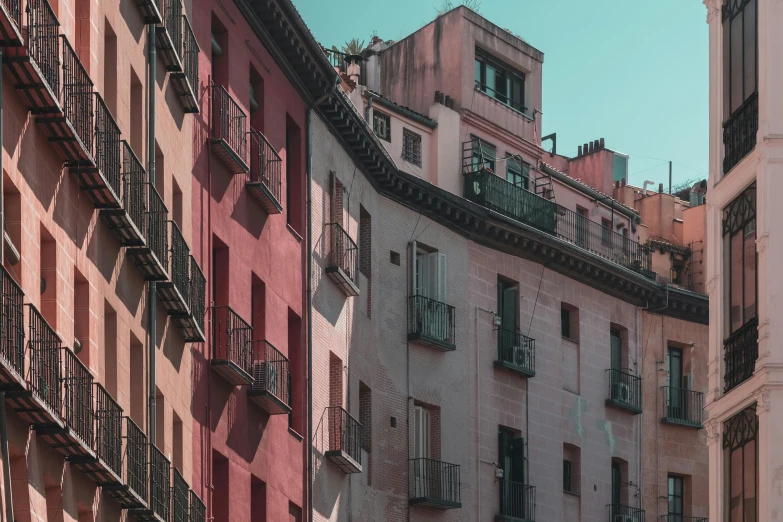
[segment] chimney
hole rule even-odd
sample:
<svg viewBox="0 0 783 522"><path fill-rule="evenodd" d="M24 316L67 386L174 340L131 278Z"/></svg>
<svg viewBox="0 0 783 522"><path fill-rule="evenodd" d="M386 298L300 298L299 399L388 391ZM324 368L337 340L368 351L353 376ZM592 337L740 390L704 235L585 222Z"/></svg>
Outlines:
<svg viewBox="0 0 783 522"><path fill-rule="evenodd" d="M441 103L442 105L441 96L441 92L438 90L435 91L434 99L434 103Z"/></svg>
<svg viewBox="0 0 783 522"><path fill-rule="evenodd" d="M361 72L361 67L359 64L360 60L355 57L350 57L350 61L346 71L348 75L351 79L353 81L358 85Z"/></svg>
<svg viewBox="0 0 783 522"><path fill-rule="evenodd" d="M577 157L581 157L582 155L582 145L580 145L579 144L578 149Z"/></svg>
<svg viewBox="0 0 783 522"><path fill-rule="evenodd" d="M590 153L594 152L594 142L590 141L592 142L589 142L589 151Z"/></svg>
<svg viewBox="0 0 783 522"><path fill-rule="evenodd" d="M659 183L659 188L658 192L661 193L663 193L663 183Z"/></svg>
<svg viewBox="0 0 783 522"><path fill-rule="evenodd" d="M383 41L381 38L376 35L372 37L371 44L375 44Z"/></svg>
<svg viewBox="0 0 783 522"><path fill-rule="evenodd" d="M603 149L605 148L605 142L604 138L600 138L599 142L600 144L600 148Z"/></svg>
<svg viewBox="0 0 783 522"><path fill-rule="evenodd" d="M583 148L583 154L586 155L589 153L588 143L584 143Z"/></svg>
<svg viewBox="0 0 783 522"><path fill-rule="evenodd" d="M444 104L446 107L450 107L451 102L451 98L449 95L445 95L445 99Z"/></svg>

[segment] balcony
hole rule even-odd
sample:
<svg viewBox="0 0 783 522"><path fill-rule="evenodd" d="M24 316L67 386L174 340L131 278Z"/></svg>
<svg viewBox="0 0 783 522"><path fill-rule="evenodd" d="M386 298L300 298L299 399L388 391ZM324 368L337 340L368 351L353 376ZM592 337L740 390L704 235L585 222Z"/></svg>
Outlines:
<svg viewBox="0 0 783 522"><path fill-rule="evenodd" d="M252 341L253 367L253 383L248 392L249 399L262 408L270 415L279 414L287 414L291 411L290 404L290 387L289 360L267 341Z"/></svg>
<svg viewBox="0 0 783 522"><path fill-rule="evenodd" d="M498 328L498 354L497 359L494 363L494 367L501 367L516 373L524 377L535 377L535 340L514 331L502 328Z"/></svg>
<svg viewBox="0 0 783 522"><path fill-rule="evenodd" d="M162 23L162 17L159 9L156 0L137 0L137 5L142 14L145 24L158 24Z"/></svg>
<svg viewBox="0 0 783 522"><path fill-rule="evenodd" d="M119 239L121 245L125 247L136 246L143 246L147 243L144 235L145 227L147 174L141 163L127 141L122 140L122 167L120 189L117 195L121 197L122 205L118 208L107 208L101 210L101 214Z"/></svg>
<svg viewBox="0 0 783 522"><path fill-rule="evenodd" d="M338 406L326 407L325 413L327 425L328 439L325 457L338 467L345 474L362 473L361 457L362 425L344 409Z"/></svg>
<svg viewBox="0 0 783 522"><path fill-rule="evenodd" d="M724 176L755 148L758 128L758 93L753 93L726 121L723 125L723 139L724 151L723 170Z"/></svg>
<svg viewBox="0 0 783 522"><path fill-rule="evenodd" d="M200 109L199 105L198 60L200 49L187 16L182 15L182 71L178 72L172 72L171 77L173 87L183 106L185 113L199 113Z"/></svg>
<svg viewBox="0 0 783 522"><path fill-rule="evenodd" d="M409 297L409 312L410 316L408 340L431 346L442 351L452 351L456 349L455 328L455 322L456 316L454 307L420 295Z"/></svg>
<svg viewBox="0 0 783 522"><path fill-rule="evenodd" d="M278 214L282 212L281 196L282 190L282 162L279 155L262 133L251 128L250 133L250 168L248 180L245 185L249 193L262 207L269 214Z"/></svg>
<svg viewBox="0 0 783 522"><path fill-rule="evenodd" d="M206 522L206 509L205 505L192 489L190 492L190 506L189 513L190 515L189 522Z"/></svg>
<svg viewBox="0 0 783 522"><path fill-rule="evenodd" d="M349 297L359 295L358 280L359 257L358 252L358 247L339 223L328 223L326 227L325 241L328 246L326 273L342 290Z"/></svg>
<svg viewBox="0 0 783 522"><path fill-rule="evenodd" d="M500 500L499 513L495 517L496 522L535 522L536 494L536 487L521 483L499 480L500 494Z"/></svg>
<svg viewBox="0 0 783 522"><path fill-rule="evenodd" d="M702 428L703 413L703 393L685 389L669 387L662 387L661 390L663 399L662 404L663 409L661 421L663 423L674 424L697 428Z"/></svg>
<svg viewBox="0 0 783 522"><path fill-rule="evenodd" d="M107 490L122 485L120 476L122 471L122 410L114 399L101 384L95 382L94 387L95 404L94 409L95 426L94 431L94 454L70 459L72 464L84 473L90 476Z"/></svg>
<svg viewBox="0 0 783 522"><path fill-rule="evenodd" d="M157 39L156 40L156 47L164 64L168 72L181 72L183 69L180 54L182 47L182 5L181 0L159 0L159 11L162 16L162 22L156 28Z"/></svg>
<svg viewBox="0 0 783 522"><path fill-rule="evenodd" d="M641 377L615 369L610 369L605 371L607 372L609 385L609 393L606 401L606 405L621 408L636 414L642 413L642 392Z"/></svg>
<svg viewBox="0 0 783 522"><path fill-rule="evenodd" d="M159 194L151 183L147 183L145 189L147 196L147 204L142 227L145 241L143 245L129 247L127 252L134 260L136 264L142 272L146 280L162 281L168 279L168 236L167 231L168 211Z"/></svg>
<svg viewBox="0 0 783 522"><path fill-rule="evenodd" d="M190 291L189 271L190 259L190 250L177 224L173 221L169 221L170 235L170 259L169 263L170 275L168 279L159 283L158 288L159 297L168 310L170 315L181 314L189 315Z"/></svg>
<svg viewBox="0 0 783 522"><path fill-rule="evenodd" d="M0 309L0 384L5 390L18 391L25 388L25 380L24 376L25 366L24 358L25 342L24 319L24 294L20 287L2 265L0 265L0 286L2 302Z"/></svg>
<svg viewBox="0 0 783 522"><path fill-rule="evenodd" d="M149 446L145 433L128 417L124 417L125 432L122 438L114 436L117 442L106 441L107 447L111 447L110 455L119 448L119 443L124 439L125 448L123 453L119 480L112 480L101 484L103 489L119 502L123 509L133 510L134 514L139 509L142 513L148 508L148 485L150 478L148 474L149 465L148 456ZM113 465L118 463L116 457L112 457ZM112 431L105 431L106 436L112 436ZM113 422L106 427L117 426Z"/></svg>
<svg viewBox="0 0 783 522"><path fill-rule="evenodd" d="M218 306L212 308L212 338L213 354L211 364L218 374L222 376L232 386L253 384L252 372L252 354L251 349L252 327L228 306Z"/></svg>
<svg viewBox="0 0 783 522"><path fill-rule="evenodd" d="M694 517L675 514L670 514L666 515L661 515L661 522L709 522L709 519L706 517Z"/></svg>
<svg viewBox="0 0 783 522"><path fill-rule="evenodd" d="M21 32L22 25L21 24L22 0L0 0L0 47L10 47L22 45L23 40Z"/></svg>
<svg viewBox="0 0 783 522"><path fill-rule="evenodd" d="M607 504L608 518L608 522L645 522L645 511L641 509L631 507L619 504Z"/></svg>
<svg viewBox="0 0 783 522"><path fill-rule="evenodd" d="M172 522L189 522L189 495L190 491L187 483L180 472L177 468L173 468L172 491L172 506L171 510Z"/></svg>
<svg viewBox="0 0 783 522"><path fill-rule="evenodd" d="M729 391L752 376L755 370L755 364L758 357L758 317L754 317L724 340L724 360L725 364L724 383L724 393Z"/></svg>
<svg viewBox="0 0 783 522"><path fill-rule="evenodd" d="M36 428L37 434L46 442L70 459L94 458L94 431L95 425L93 387L93 377L87 368L69 348L61 348L64 365L63 389L64 395L64 402L62 416L65 421L63 427L57 424Z"/></svg>
<svg viewBox="0 0 783 522"><path fill-rule="evenodd" d="M130 514L134 516L138 522L169 522L172 505L171 472L171 463L154 444L148 443L149 459L148 489L147 506L143 508L130 510Z"/></svg>
<svg viewBox="0 0 783 522"><path fill-rule="evenodd" d="M62 342L37 309L31 304L27 304L28 312L28 329L27 356L29 363L27 378L27 386L22 390L7 392L8 401L22 419L36 427L45 427L49 429L61 429L65 426L61 415L63 406L61 352Z"/></svg>
<svg viewBox="0 0 783 522"><path fill-rule="evenodd" d="M211 146L213 152L224 164L231 174L247 173L249 168L246 162L247 134L247 116L238 104L223 86L212 85L212 113Z"/></svg>
<svg viewBox="0 0 783 522"><path fill-rule="evenodd" d="M60 43L59 32L60 24L47 0L27 0L25 5L26 21L26 37L25 46L7 48L4 52L3 62L7 64L15 80L15 86L22 96L28 107L34 114L61 113L62 109L58 100L60 89ZM9 0L13 2L22 0Z"/></svg>
<svg viewBox="0 0 783 522"><path fill-rule="evenodd" d="M186 342L202 342L206 340L204 333L205 303L205 290L206 280L198 264L193 256L190 256L190 264L189 289L188 293L189 299L188 307L189 313L177 314L172 315L173 320L182 331Z"/></svg>
<svg viewBox="0 0 783 522"><path fill-rule="evenodd" d="M409 506L423 506L440 509L446 509L461 508L460 483L460 466L426 458L409 459Z"/></svg>

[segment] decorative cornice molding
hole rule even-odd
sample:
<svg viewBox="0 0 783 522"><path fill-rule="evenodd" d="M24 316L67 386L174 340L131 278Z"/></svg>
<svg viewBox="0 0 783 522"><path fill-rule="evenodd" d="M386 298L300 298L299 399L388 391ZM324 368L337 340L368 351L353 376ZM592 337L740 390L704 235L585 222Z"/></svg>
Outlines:
<svg viewBox="0 0 783 522"><path fill-rule="evenodd" d="M713 277L706 281L705 286L708 295L712 295L714 293L716 284L718 280L718 276L713 276Z"/></svg>
<svg viewBox="0 0 783 522"><path fill-rule="evenodd" d="M709 24L721 11L721 4L720 0L704 0L703 3L707 9L707 13L706 22Z"/></svg>
<svg viewBox="0 0 783 522"><path fill-rule="evenodd" d="M765 388L762 388L755 393L755 397L757 405L757 412L761 411L766 412L770 412L770 394L769 390Z"/></svg>
<svg viewBox="0 0 783 522"><path fill-rule="evenodd" d="M765 233L756 239L756 249L757 253L763 253L766 249L769 238L769 233Z"/></svg>
<svg viewBox="0 0 783 522"><path fill-rule="evenodd" d="M721 426L719 422L715 420L707 420L704 424L706 434L709 442L716 442L720 437Z"/></svg>

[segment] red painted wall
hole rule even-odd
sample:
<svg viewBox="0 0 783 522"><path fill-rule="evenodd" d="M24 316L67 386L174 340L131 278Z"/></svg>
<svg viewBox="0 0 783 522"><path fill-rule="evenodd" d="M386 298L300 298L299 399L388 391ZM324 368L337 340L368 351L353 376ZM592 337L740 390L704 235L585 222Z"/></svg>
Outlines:
<svg viewBox="0 0 783 522"><path fill-rule="evenodd" d="M201 50L199 65L201 112L194 121L192 214L193 224L193 251L207 278L207 303L227 304L254 328L254 339L266 339L300 368L306 368L303 263L304 247L305 103L252 30L234 3L205 0L193 3L192 25ZM292 509L305 508L305 442L289 427L287 415L270 416L247 399L247 386L232 387L210 368L211 313L206 317L207 343L194 345L193 395L193 489L202 495L215 522L287 520ZM230 173L210 149L210 85L213 68L211 42L213 18L226 30L218 39L223 50L215 73L252 121L261 130L283 159L282 215L267 215L245 189L246 175ZM302 407L306 402L304 373L293 375L297 368L292 364L294 427L302 434L308 418ZM260 78L255 78L257 100L262 107L251 115L249 106L251 67ZM286 198L286 163L292 175L290 202ZM219 246L224 249L216 258L220 273L214 273L212 251Z"/></svg>

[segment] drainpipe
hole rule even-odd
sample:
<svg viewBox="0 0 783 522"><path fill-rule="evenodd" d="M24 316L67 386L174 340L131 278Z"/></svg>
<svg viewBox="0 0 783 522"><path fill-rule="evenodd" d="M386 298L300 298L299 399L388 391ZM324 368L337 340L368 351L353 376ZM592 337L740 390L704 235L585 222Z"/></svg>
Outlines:
<svg viewBox="0 0 783 522"><path fill-rule="evenodd" d="M306 204L307 210L307 234L305 263L306 267L305 274L307 278L306 308L308 328L307 339L307 399L308 403L307 412L308 419L307 472L308 477L307 490L308 518L309 522L313 522L313 504L312 500L313 474L312 460L313 456L313 425L312 404L313 400L312 389L312 355L313 351L312 334L312 278L311 274L312 268L312 153L311 126L311 114L313 110L336 90L342 80L340 76L336 75L334 84L320 97L306 107L306 154L307 198Z"/></svg>
<svg viewBox="0 0 783 522"><path fill-rule="evenodd" d="M5 519L6 522L13 522L13 503L11 487L10 462L9 444L8 442L6 413L5 392L0 392L0 452L2 453L3 467ZM0 175L0 265L4 264L4 232L5 228L3 176ZM2 127L3 119L2 110L3 106L2 65L2 48L0 48L0 173L2 173L2 152L1 148L2 140Z"/></svg>
<svg viewBox="0 0 783 522"><path fill-rule="evenodd" d="M156 298L156 282L151 280L148 284L148 324L147 339L149 358L148 384L149 402L148 441L154 444L156 439ZM148 24L148 75L149 79L148 94L148 175L150 186L155 187L155 123L156 59L156 24Z"/></svg>

